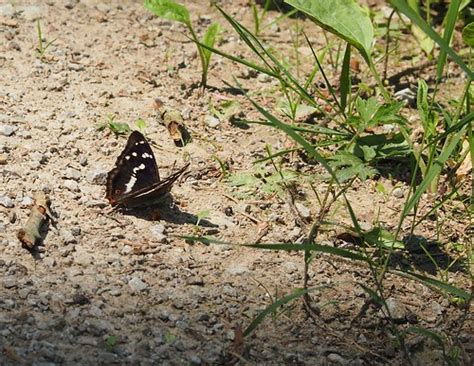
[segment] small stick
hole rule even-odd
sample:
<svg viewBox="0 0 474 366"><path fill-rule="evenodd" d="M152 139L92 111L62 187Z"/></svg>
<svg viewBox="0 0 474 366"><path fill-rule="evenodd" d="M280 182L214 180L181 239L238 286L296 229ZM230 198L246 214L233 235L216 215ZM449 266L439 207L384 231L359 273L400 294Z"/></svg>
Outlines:
<svg viewBox="0 0 474 366"><path fill-rule="evenodd" d="M40 241L41 237L40 230L42 226L51 216L49 209L49 199L43 191L39 191L34 194L35 202L32 208L28 219L24 227L18 231L17 236L23 247L29 250L32 250L36 243Z"/></svg>

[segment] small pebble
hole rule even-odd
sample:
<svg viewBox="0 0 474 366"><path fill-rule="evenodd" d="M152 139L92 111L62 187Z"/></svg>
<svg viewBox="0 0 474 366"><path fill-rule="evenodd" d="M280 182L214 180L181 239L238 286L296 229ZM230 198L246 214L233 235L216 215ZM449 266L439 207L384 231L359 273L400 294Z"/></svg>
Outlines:
<svg viewBox="0 0 474 366"><path fill-rule="evenodd" d="M388 308L390 312L390 316L395 320L403 320L406 318L407 310L404 304L397 300L391 297L386 300L386 303Z"/></svg>
<svg viewBox="0 0 474 366"><path fill-rule="evenodd" d="M21 200L20 205L23 209L24 208L32 206L34 203L34 202L33 198L29 197L30 196L26 196Z"/></svg>
<svg viewBox="0 0 474 366"><path fill-rule="evenodd" d="M345 365L347 362L343 357L336 353L329 353L327 357L328 361L338 364Z"/></svg>
<svg viewBox="0 0 474 366"><path fill-rule="evenodd" d="M138 277L134 277L130 280L129 280L128 284L131 288L134 291L138 292L143 291L146 289L147 289L148 285L139 278Z"/></svg>
<svg viewBox="0 0 474 366"><path fill-rule="evenodd" d="M392 194L394 197L400 199L404 197L404 193L402 189L403 188L397 187L393 189Z"/></svg>
<svg viewBox="0 0 474 366"><path fill-rule="evenodd" d="M209 115L207 115L204 120L205 124L212 128L215 128L219 126L220 122L221 121L217 118L213 116Z"/></svg>
<svg viewBox="0 0 474 366"><path fill-rule="evenodd" d="M77 192L80 190L79 187L78 183L76 181L68 179L67 179L63 181L63 187L73 192Z"/></svg>
<svg viewBox="0 0 474 366"><path fill-rule="evenodd" d="M0 196L0 205L1 205L7 208L11 208L14 207L14 203L12 199L7 196Z"/></svg>
<svg viewBox="0 0 474 366"><path fill-rule="evenodd" d="M46 156L43 154L37 151L35 151L31 153L29 157L32 162L37 162L40 164L44 164L47 160Z"/></svg>
<svg viewBox="0 0 474 366"><path fill-rule="evenodd" d="M15 278L13 277L7 277L3 279L3 286L8 289L12 288L17 286L17 282Z"/></svg>
<svg viewBox="0 0 474 366"><path fill-rule="evenodd" d="M311 218L311 212L309 208L308 208L304 205L298 202L294 204L296 208L302 217L302 218L307 219Z"/></svg>
<svg viewBox="0 0 474 366"><path fill-rule="evenodd" d="M72 232L69 230L62 228L64 229L60 229L60 235L63 241L63 243L67 245L68 244L76 243L77 241Z"/></svg>
<svg viewBox="0 0 474 366"><path fill-rule="evenodd" d="M7 136L11 136L17 129L17 127L8 125L0 125L0 135Z"/></svg>
<svg viewBox="0 0 474 366"><path fill-rule="evenodd" d="M99 185L104 185L106 182L108 171L108 170L101 166L96 166L91 169L86 175L86 179L89 183Z"/></svg>
<svg viewBox="0 0 474 366"><path fill-rule="evenodd" d="M204 285L204 281L202 277L196 276L192 276L186 279L186 284L189 285L202 286Z"/></svg>
<svg viewBox="0 0 474 366"><path fill-rule="evenodd" d="M44 257L43 263L49 268L53 268L56 264L56 262L54 258L50 257L46 257L45 259Z"/></svg>
<svg viewBox="0 0 474 366"><path fill-rule="evenodd" d="M81 176L82 176L81 172L73 168L69 167L64 171L63 177L69 179L71 179L76 181L80 180Z"/></svg>
<svg viewBox="0 0 474 366"><path fill-rule="evenodd" d="M164 243L168 240L167 239L165 232L165 226L161 224L156 224L151 227L150 230L153 236L153 239L158 242L160 243Z"/></svg>

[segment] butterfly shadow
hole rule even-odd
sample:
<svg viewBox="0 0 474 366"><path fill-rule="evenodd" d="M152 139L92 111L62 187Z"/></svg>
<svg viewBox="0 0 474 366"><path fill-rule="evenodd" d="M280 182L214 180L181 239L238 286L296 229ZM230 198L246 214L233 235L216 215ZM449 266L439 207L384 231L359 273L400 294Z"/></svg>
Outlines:
<svg viewBox="0 0 474 366"><path fill-rule="evenodd" d="M149 221L162 220L178 225L189 224L196 225L199 221L199 226L207 228L218 228L218 225L208 220L200 218L196 215L183 211L176 205L170 193L168 194L158 202L146 207L140 207L125 209L118 209L124 214L134 216L134 217Z"/></svg>

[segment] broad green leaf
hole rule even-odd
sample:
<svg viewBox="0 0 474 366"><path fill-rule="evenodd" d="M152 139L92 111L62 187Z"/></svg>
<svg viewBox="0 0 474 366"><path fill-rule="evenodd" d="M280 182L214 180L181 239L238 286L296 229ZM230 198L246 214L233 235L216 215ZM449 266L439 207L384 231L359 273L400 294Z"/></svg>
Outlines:
<svg viewBox="0 0 474 366"><path fill-rule="evenodd" d="M348 152L339 152L330 159L329 165L335 169L336 169L336 175L340 182L343 182L356 177L360 178L363 181L377 174L377 170L373 168L368 165L355 155Z"/></svg>
<svg viewBox="0 0 474 366"><path fill-rule="evenodd" d="M366 156L367 147L369 147L375 151L375 156L372 161L378 161L388 159L398 159L408 157L412 151L409 145L401 133L399 133L393 136L388 136L384 134L378 134L368 135L356 138L355 143L350 151L358 157L361 158Z"/></svg>
<svg viewBox="0 0 474 366"><path fill-rule="evenodd" d="M435 43L434 42L426 33L415 24L412 24L411 29L411 31L418 42L421 48L426 55L429 56L431 55L434 48Z"/></svg>
<svg viewBox="0 0 474 366"><path fill-rule="evenodd" d="M462 35L462 37L465 43L470 47L474 47L474 22L471 22L463 28Z"/></svg>
<svg viewBox="0 0 474 366"><path fill-rule="evenodd" d="M380 107L380 105L375 97L371 97L366 100L361 99L363 98L358 97L356 101L356 106L360 116L365 124L365 125L369 125L370 124L373 117Z"/></svg>
<svg viewBox="0 0 474 366"><path fill-rule="evenodd" d="M212 23L208 28L202 40L202 43L211 48L213 47L217 38L218 34L220 30L220 25L217 23ZM212 54L212 52L208 49L202 48L202 50L207 66L209 65L209 61Z"/></svg>
<svg viewBox="0 0 474 366"><path fill-rule="evenodd" d="M374 33L372 24L368 15L354 0L285 0L285 2L291 5L295 8L308 15L321 27L345 40L359 50L369 64L372 45L374 38Z"/></svg>
<svg viewBox="0 0 474 366"><path fill-rule="evenodd" d="M166 19L180 22L188 26L191 24L190 19L189 13L186 7L172 0L144 0L144 7L151 11L158 16Z"/></svg>
<svg viewBox="0 0 474 366"><path fill-rule="evenodd" d="M388 231L379 227L377 227L363 234L364 238L368 244L376 246L380 248L395 249L404 249L405 247L403 242L396 239L394 235Z"/></svg>
<svg viewBox="0 0 474 366"><path fill-rule="evenodd" d="M370 126L374 126L389 123L396 123L402 125L406 125L406 119L400 115L400 111L403 107L405 103L403 100L398 102L388 103L384 104L376 111L370 124Z"/></svg>

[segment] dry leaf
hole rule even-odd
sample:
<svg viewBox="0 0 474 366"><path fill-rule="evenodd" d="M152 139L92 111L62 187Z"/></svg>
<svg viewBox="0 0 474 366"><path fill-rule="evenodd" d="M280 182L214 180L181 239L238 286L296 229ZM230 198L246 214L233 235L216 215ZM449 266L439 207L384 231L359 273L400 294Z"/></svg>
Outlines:
<svg viewBox="0 0 474 366"><path fill-rule="evenodd" d="M470 153L467 153L467 154L462 162L456 172L456 178L458 181L469 174L472 169L472 158ZM469 143L466 139L463 143L463 147L462 149L461 156L465 154L469 149L470 148Z"/></svg>

